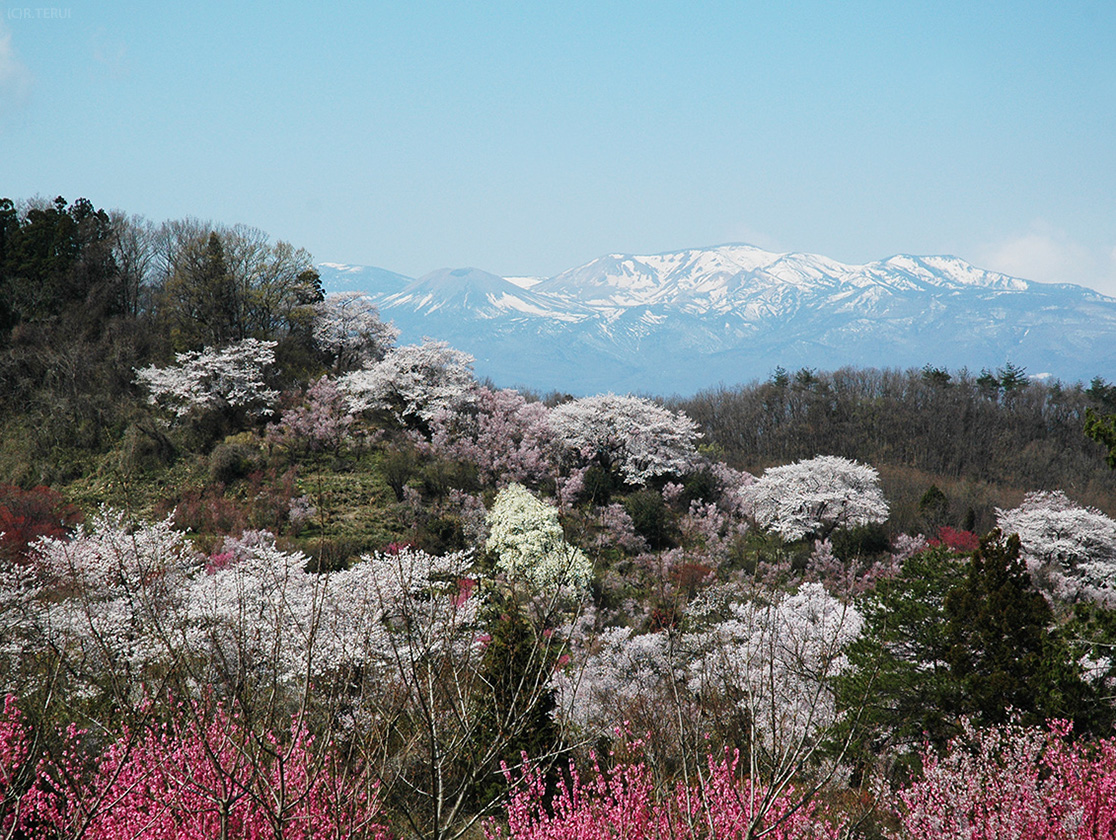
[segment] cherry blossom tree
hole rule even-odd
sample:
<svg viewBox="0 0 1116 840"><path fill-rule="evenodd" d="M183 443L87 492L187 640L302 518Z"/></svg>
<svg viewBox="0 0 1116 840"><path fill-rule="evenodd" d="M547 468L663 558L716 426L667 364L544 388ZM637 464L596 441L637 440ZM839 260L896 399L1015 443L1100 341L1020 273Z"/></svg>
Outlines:
<svg viewBox="0 0 1116 840"><path fill-rule="evenodd" d="M119 512L102 509L71 539L44 538L32 546L31 563L37 578L37 597L29 609L29 639L58 657L72 681L68 690L82 697L104 692L120 701L136 701L142 694L145 677L174 658L165 642L181 629L191 574L201 566L201 557L167 519L153 524L134 523Z"/></svg>
<svg viewBox="0 0 1116 840"><path fill-rule="evenodd" d="M549 421L561 446L580 463L595 464L607 471L615 471L628 485L642 485L655 476L687 473L694 466L697 456L695 445L700 433L696 423L684 414L673 412L649 400L637 397L606 394L572 400L555 407L550 412Z"/></svg>
<svg viewBox="0 0 1116 840"><path fill-rule="evenodd" d="M557 707L565 725L585 737L595 738L612 733L614 729L627 723L639 732L666 729L673 732L671 716L663 712L672 707L672 682L677 678L679 669L674 650L677 641L667 632L637 633L630 627L607 628L591 641L580 668L557 673L554 684L558 694Z"/></svg>
<svg viewBox="0 0 1116 840"><path fill-rule="evenodd" d="M800 764L800 758L817 750L820 735L835 722L837 714L830 681L848 665L844 651L863 629L863 618L855 607L830 596L819 583L805 583L793 594L774 592L746 601L728 603L729 617L690 637L688 643L697 653L690 666L690 689L699 694L715 694L736 703L748 722L758 747L754 756L778 765L793 757L792 765Z"/></svg>
<svg viewBox="0 0 1116 840"><path fill-rule="evenodd" d="M797 540L813 533L824 540L834 529L884 522L888 515L888 505L880 490L878 472L871 467L837 456L819 456L815 458L765 470L763 476L741 490L747 508L757 523L778 533L786 540Z"/></svg>
<svg viewBox="0 0 1116 840"><path fill-rule="evenodd" d="M442 342L427 339L420 345L404 345L394 348L381 360L365 364L362 368L344 375L338 381L338 386L345 395L353 412L372 410L387 412L403 425L426 426L441 412L455 410L471 400L475 383L471 366L474 358Z"/></svg>
<svg viewBox="0 0 1116 840"><path fill-rule="evenodd" d="M548 422L549 409L541 402L530 402L517 390L477 387L468 405L458 410L443 410L434 415L431 422L431 444L442 455L475 463L483 481L500 485L512 482L537 486L553 474L554 434Z"/></svg>
<svg viewBox="0 0 1116 840"><path fill-rule="evenodd" d="M489 532L486 548L499 556L497 567L511 578L526 580L535 590L564 585L585 586L592 577L592 564L582 551L565 541L556 508L540 500L520 484L510 484L498 493L486 520Z"/></svg>
<svg viewBox="0 0 1116 840"><path fill-rule="evenodd" d="M1020 506L1009 510L996 508L998 526L1006 534L1019 534L1024 559L1031 574L1042 589L1061 599L1072 600L1081 597L1105 601L1116 601L1116 522L1098 510L1076 504L1061 491L1041 491L1027 494Z"/></svg>
<svg viewBox="0 0 1116 840"><path fill-rule="evenodd" d="M346 371L365 363L379 361L390 351L399 335L399 330L392 324L381 321L377 309L366 296L359 292L332 293L314 306L313 335L316 344L333 358L336 371Z"/></svg>
<svg viewBox="0 0 1116 840"><path fill-rule="evenodd" d="M328 377L322 376L307 389L302 403L283 412L279 423L268 426L268 440L292 448L306 448L312 451L325 450L336 452L350 439L350 430L354 422L353 416L348 412L345 400L335 382Z"/></svg>
<svg viewBox="0 0 1116 840"><path fill-rule="evenodd" d="M167 408L180 418L198 410L242 410L250 416L270 415L279 393L265 384L263 371L274 363L276 342L247 338L220 348L207 347L202 351L190 351L176 354L176 364L165 368L153 366L136 370L136 382L148 389L150 402Z"/></svg>

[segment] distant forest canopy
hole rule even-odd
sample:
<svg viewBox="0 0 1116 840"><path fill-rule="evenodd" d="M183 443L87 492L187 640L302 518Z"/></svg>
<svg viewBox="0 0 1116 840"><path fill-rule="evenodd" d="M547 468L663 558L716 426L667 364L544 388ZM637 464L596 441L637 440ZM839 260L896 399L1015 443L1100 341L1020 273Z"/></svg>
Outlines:
<svg viewBox="0 0 1116 840"><path fill-rule="evenodd" d="M729 464L757 474L767 467L824 453L841 455L879 467L895 517L918 502L932 480L950 499L960 526L971 507L977 516L972 524L979 532L993 527L991 487L998 487L999 505L1015 505L1028 491L1062 489L1086 503L1116 514L1116 476L1104 463L1105 448L1082 434L1089 408L1106 415L1116 412L1116 388L1097 376L1089 386L1029 379L1024 370L1009 363L995 372L951 372L928 365L919 370L842 369L829 373L803 369L792 374L779 368L767 382L708 390L672 404L700 423L707 444L717 448Z"/></svg>
<svg viewBox="0 0 1116 840"><path fill-rule="evenodd" d="M0 202L0 480L26 485L64 482L87 472L96 456L114 448L127 434L156 436L135 381L135 369L172 360L176 352L216 347L247 338L278 341L271 387L293 391L326 371L326 359L310 335L314 304L324 296L309 253L247 226L227 227L189 218L158 223L118 211L104 211L83 198L71 204L62 199ZM928 365L920 370L775 371L767 382L721 387L671 402L701 424L705 442L733 465L753 471L819 454L836 454L878 466L898 517L917 515L917 504L931 482L941 486L959 526L971 514L977 529L989 527L993 504L1015 504L1026 490L1062 488L1084 502L1116 515L1116 476L1104 465L1104 448L1082 435L1087 409L1116 413L1116 388L1098 376L1090 385L1032 380L1011 363L996 371L953 372Z"/></svg>

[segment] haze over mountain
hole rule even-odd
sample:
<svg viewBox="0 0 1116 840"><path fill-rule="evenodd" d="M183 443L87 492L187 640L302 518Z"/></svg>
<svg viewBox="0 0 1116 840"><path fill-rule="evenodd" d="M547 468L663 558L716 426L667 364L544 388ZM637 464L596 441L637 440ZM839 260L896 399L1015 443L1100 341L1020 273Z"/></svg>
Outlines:
<svg viewBox="0 0 1116 840"><path fill-rule="evenodd" d="M1116 299L1077 285L1037 283L977 268L954 256L897 256L864 265L847 265L819 255L768 252L748 245L735 244L642 256L611 254L548 278L502 278L474 268L443 269L413 280L383 269L328 263L319 266L326 291L364 291L400 329L402 343L435 337L476 356L476 372L500 383L581 394L603 391L689 394L705 387L766 378L776 367L834 369L842 366L996 368L1010 361L1034 375L1048 375L1071 381L1111 375L1116 368Z"/></svg>

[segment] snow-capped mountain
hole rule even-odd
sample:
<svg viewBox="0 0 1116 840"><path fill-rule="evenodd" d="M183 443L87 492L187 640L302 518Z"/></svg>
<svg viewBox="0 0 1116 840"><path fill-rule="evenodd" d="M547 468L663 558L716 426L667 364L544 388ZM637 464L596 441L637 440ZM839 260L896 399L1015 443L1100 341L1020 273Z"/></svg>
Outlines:
<svg viewBox="0 0 1116 840"><path fill-rule="evenodd" d="M643 256L612 254L544 280L499 277L474 269L443 269L413 281L380 269L363 269L374 282L363 289L402 331L401 341L417 341L424 335L443 339L477 357L476 371L502 384L585 393L606 390L688 394L705 387L766 377L775 367L833 369L846 365L882 367L937 366L993 369L1010 360L1036 374L1048 374L1072 381L1116 373L1116 300L1077 285L1037 283L979 269L957 258L898 256L864 265L847 265L818 255L772 253L744 244ZM326 290L354 289L355 266L320 265Z"/></svg>

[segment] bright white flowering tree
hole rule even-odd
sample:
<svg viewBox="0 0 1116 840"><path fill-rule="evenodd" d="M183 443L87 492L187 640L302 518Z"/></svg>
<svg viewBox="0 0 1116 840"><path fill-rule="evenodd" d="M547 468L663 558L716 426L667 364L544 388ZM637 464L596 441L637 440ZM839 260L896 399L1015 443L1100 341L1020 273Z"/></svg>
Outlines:
<svg viewBox="0 0 1116 840"><path fill-rule="evenodd" d="M766 470L762 477L740 491L747 510L760 526L769 528L788 540L798 540L812 533L823 539L836 529L883 522L887 519L889 508L880 488L878 472L873 468L839 456L819 456L814 458Z"/></svg>
<svg viewBox="0 0 1116 840"><path fill-rule="evenodd" d="M1060 598L1071 600L1082 596L1095 599L1109 600L1116 599L1116 522L1097 509L1082 506L1072 501L1061 491L1041 491L1027 494L1020 506L1009 510L996 509L998 527L1007 534L1019 534L1024 559L1032 575L1043 589Z"/></svg>
<svg viewBox="0 0 1116 840"><path fill-rule="evenodd" d="M605 394L578 399L558 405L550 411L549 422L560 444L585 463L594 463L607 470L616 470L627 484L642 485L652 477L669 474L685 474L691 469L697 456L695 445L700 433L696 423L684 414L673 412L649 400L632 396Z"/></svg>
<svg viewBox="0 0 1116 840"><path fill-rule="evenodd" d="M829 595L821 584L806 583L794 594L773 592L760 599L729 604L730 617L689 638L688 644L703 653L690 664L690 690L709 696L719 696L736 703L751 725L754 739L773 755L795 756L793 763L798 764L802 757L818 748L818 735L834 722L836 713L830 681L848 665L843 650L860 634L864 621L857 609Z"/></svg>
<svg viewBox="0 0 1116 840"><path fill-rule="evenodd" d="M324 300L314 305L313 336L318 346L334 358L336 369L347 370L356 365L380 360L390 351L399 335L399 330L392 324L381 320L377 309L366 296L359 292L344 292L327 295Z"/></svg>
<svg viewBox="0 0 1116 840"><path fill-rule="evenodd" d="M451 411L468 402L475 384L472 368L473 358L441 341L426 340L422 345L402 345L391 350L382 360L366 364L360 369L340 377L338 384L354 412L369 410L388 411L403 425L427 424L440 412Z"/></svg>
<svg viewBox="0 0 1116 840"><path fill-rule="evenodd" d="M150 403L168 408L181 418L197 409L210 410L244 409L249 415L269 415L278 397L278 391L267 387L264 381L264 370L274 363L276 342L248 338L221 348L206 347L203 351L192 351L176 354L176 364L165 368L153 366L136 370L136 382L148 389Z"/></svg>
<svg viewBox="0 0 1116 840"><path fill-rule="evenodd" d="M592 576L592 563L583 552L565 541L556 508L543 502L520 484L510 484L498 493L486 519L489 532L486 548L499 556L497 567L513 579L527 580L536 590L561 585L585 586Z"/></svg>
<svg viewBox="0 0 1116 840"><path fill-rule="evenodd" d="M71 539L43 539L32 547L31 564L39 579L41 596L34 606L35 641L47 650L53 650L65 664L67 673L76 679L75 690L82 695L100 688L120 692L120 699L126 699L125 687L136 691L150 668L173 659L171 648L183 630L188 598L190 575L201 567L201 558L180 533L173 530L169 519L154 524L134 523L119 513L103 509Z"/></svg>
<svg viewBox="0 0 1116 840"><path fill-rule="evenodd" d="M656 721L656 725L671 726L668 713L673 695L671 687L677 669L672 657L672 639L667 632L637 634L629 627L608 628L595 640L582 668L558 672L554 682L558 699L557 708L567 724L573 724L584 735L607 735L626 722Z"/></svg>

